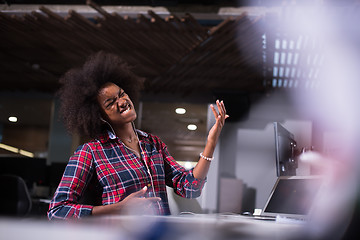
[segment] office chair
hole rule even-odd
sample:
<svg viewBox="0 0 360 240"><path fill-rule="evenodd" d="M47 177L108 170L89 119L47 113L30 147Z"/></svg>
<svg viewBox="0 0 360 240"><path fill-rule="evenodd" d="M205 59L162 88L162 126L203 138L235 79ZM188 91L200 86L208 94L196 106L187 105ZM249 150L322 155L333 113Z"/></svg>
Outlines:
<svg viewBox="0 0 360 240"><path fill-rule="evenodd" d="M170 210L172 215L176 215L184 213L192 213L197 214L203 213L203 211L197 199L189 199L181 197L175 194L173 189L167 186L166 188L169 204Z"/></svg>
<svg viewBox="0 0 360 240"><path fill-rule="evenodd" d="M31 211L32 203L30 195L27 187L25 181L21 177L13 175L0 175L0 189L1 193L0 202L0 215L10 216L15 217L25 217Z"/></svg>

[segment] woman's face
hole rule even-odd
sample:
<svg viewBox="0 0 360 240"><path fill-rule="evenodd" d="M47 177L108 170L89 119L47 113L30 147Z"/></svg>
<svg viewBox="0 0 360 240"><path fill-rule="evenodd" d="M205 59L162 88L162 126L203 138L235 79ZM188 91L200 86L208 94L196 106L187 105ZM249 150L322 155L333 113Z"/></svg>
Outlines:
<svg viewBox="0 0 360 240"><path fill-rule="evenodd" d="M120 87L113 83L106 83L99 91L97 97L98 102L103 112L106 116L106 120L108 120L113 127L117 126L121 126L127 123L134 121L137 117L135 109L133 104L128 95Z"/></svg>

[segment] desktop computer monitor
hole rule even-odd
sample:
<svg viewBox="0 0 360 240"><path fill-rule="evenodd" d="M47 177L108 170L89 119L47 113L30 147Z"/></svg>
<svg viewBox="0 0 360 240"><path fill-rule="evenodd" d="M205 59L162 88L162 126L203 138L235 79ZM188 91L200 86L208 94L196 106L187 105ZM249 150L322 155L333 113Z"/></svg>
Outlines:
<svg viewBox="0 0 360 240"><path fill-rule="evenodd" d="M274 121L275 141L276 167L277 175L278 177L283 176L296 176L296 169L298 166L298 164L295 153L296 149L296 142L293 134L290 132L279 123Z"/></svg>

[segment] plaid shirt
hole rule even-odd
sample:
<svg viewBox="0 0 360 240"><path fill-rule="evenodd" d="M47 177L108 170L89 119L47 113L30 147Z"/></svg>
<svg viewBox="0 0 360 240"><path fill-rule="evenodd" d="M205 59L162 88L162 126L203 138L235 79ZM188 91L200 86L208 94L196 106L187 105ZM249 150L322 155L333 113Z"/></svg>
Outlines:
<svg viewBox="0 0 360 240"><path fill-rule="evenodd" d="M146 186L150 186L151 192L151 179L153 182L155 195L162 199L161 204L158 205L158 214L165 215L170 214L166 190L166 185L173 188L178 195L188 198L195 198L199 196L206 180L199 180L194 178L192 170L187 170L177 163L169 153L165 144L156 136L137 130L143 161L132 151L125 146L113 133L109 132L79 147L70 158L58 187L50 204L48 214L48 219L59 218L68 218L73 217L78 218L91 215L93 205L85 204L81 204L79 200L83 194L85 189L94 184L100 186L102 193L100 193L103 205L112 204L121 201L130 194L139 190ZM95 183L90 180L95 178ZM144 163L148 165L149 171ZM97 177L92 178L93 175Z"/></svg>

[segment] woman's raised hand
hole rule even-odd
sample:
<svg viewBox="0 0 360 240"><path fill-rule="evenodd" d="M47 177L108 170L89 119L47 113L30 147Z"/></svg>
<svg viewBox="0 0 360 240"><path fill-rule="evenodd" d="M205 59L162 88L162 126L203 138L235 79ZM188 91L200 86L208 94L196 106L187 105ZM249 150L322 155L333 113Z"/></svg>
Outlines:
<svg viewBox="0 0 360 240"><path fill-rule="evenodd" d="M212 103L210 106L212 110L216 121L212 128L210 129L208 137L208 142L212 143L215 146L220 135L222 129L225 123L225 119L226 119L230 116L226 114L226 109L223 101L221 101L217 100L216 103L218 111L217 111Z"/></svg>

